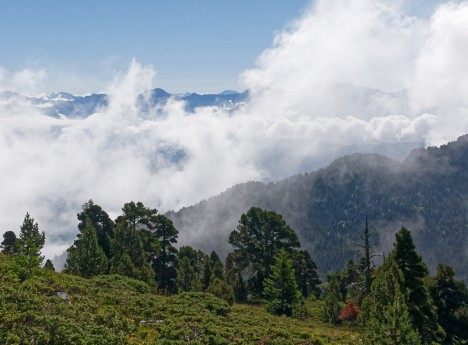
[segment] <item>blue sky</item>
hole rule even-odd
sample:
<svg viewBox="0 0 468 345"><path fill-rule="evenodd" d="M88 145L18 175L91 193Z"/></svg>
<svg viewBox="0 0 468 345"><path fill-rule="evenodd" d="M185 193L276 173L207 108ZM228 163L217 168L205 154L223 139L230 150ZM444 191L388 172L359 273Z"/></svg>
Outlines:
<svg viewBox="0 0 468 345"><path fill-rule="evenodd" d="M45 88L50 92L61 87L73 92L98 91L111 81L116 72L126 69L133 57L145 65L151 65L157 70L156 85L172 92L196 91L201 92L217 92L227 89L239 89L238 78L240 72L255 65L255 59L265 49L271 46L275 31L282 29L290 20L297 18L308 5L309 0L289 0L285 1L251 0L228 1L206 0L71 1L4 1L0 6L0 66L12 73L25 68L44 69L51 78Z"/></svg>

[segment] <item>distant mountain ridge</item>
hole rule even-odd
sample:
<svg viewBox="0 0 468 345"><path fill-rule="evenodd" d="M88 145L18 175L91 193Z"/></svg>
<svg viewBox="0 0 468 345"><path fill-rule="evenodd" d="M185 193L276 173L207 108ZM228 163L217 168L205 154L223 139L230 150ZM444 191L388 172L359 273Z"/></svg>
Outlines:
<svg viewBox="0 0 468 345"><path fill-rule="evenodd" d="M206 251L214 249L224 256L233 249L227 242L229 233L236 228L239 216L253 206L276 211L297 231L303 246L310 251L322 274L343 269L347 260L356 256L356 245L364 228L364 218L368 216L372 236L379 253L388 253L392 248L395 233L404 225L411 230L418 250L432 271L438 263L445 263L453 266L458 276L468 282L468 134L444 146L415 150L402 162L375 154L354 154L337 159L324 169L302 175L298 175L276 183L249 182L235 186L217 196L178 211L167 214L174 222L180 233L180 244L188 244Z"/></svg>
<svg viewBox="0 0 468 345"><path fill-rule="evenodd" d="M98 111L102 108L108 106L108 95L104 94L93 94L85 96L78 96L65 92L54 93L48 96L40 97L29 97L23 96L17 93L7 91L0 93L0 98L9 101L14 100L26 102L34 106L44 114L53 117L84 118ZM213 106L221 107L227 110L233 110L248 100L249 96L249 91L239 92L228 90L222 92L218 94L199 94L195 93L175 94L171 94L160 88L156 88L145 92L138 97L138 104L143 112L147 112L153 107L165 105L170 98L185 102L185 107L188 112L194 112L197 108Z"/></svg>

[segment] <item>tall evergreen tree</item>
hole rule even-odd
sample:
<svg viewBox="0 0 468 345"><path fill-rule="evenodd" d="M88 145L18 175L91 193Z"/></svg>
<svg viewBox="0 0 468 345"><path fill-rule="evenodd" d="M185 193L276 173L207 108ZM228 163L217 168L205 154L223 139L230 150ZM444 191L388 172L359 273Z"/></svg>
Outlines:
<svg viewBox="0 0 468 345"><path fill-rule="evenodd" d="M155 218L159 212L155 209L151 209L147 207L141 202L134 203L136 202L131 201L131 202L124 204L122 210L123 214L117 218L115 222L120 224L125 223L127 228L134 230L145 229L150 230L154 230L155 224L154 226Z"/></svg>
<svg viewBox="0 0 468 345"><path fill-rule="evenodd" d="M177 273L177 280L178 286L181 291L201 291L201 283L195 272L195 271L188 258L184 257L179 263Z"/></svg>
<svg viewBox="0 0 468 345"><path fill-rule="evenodd" d="M437 273L435 277L431 278L431 282L429 289L432 298L437 309L438 321L443 328L446 334L444 344L455 344L463 341L468 344L468 319L460 317L460 313L464 308L468 308L468 289L463 281L455 279L455 273L451 267L440 263L437 268Z"/></svg>
<svg viewBox="0 0 468 345"><path fill-rule="evenodd" d="M396 233L396 241L394 245L393 255L398 266L403 274L403 287L409 291L408 308L413 325L418 331L421 336L422 344L436 344L443 340L445 336L443 330L437 323L437 314L427 287L424 280L428 275L427 267L420 256L416 251L410 231L403 226L400 231Z"/></svg>
<svg viewBox="0 0 468 345"><path fill-rule="evenodd" d="M361 299L370 293L372 281L372 274L373 270L372 265L372 258L375 256L371 246L368 222L368 218L366 215L365 220L365 224L364 233L362 237L361 236L362 243L355 243L360 249L361 254L362 252L361 268L364 276L363 287L362 291L359 294L359 298L357 299Z"/></svg>
<svg viewBox="0 0 468 345"><path fill-rule="evenodd" d="M82 208L82 212L78 213L77 217L79 221L78 227L81 233L86 226L85 221L87 217L91 220L93 227L95 228L99 246L102 248L107 258L111 258L111 243L114 236L114 223L107 213L98 205L93 202L93 200L89 200L88 202L84 204Z"/></svg>
<svg viewBox="0 0 468 345"><path fill-rule="evenodd" d="M45 232L40 233L39 230L38 224L27 212L21 227L18 242L18 253L14 256L20 267L24 269L22 276L23 278L30 277L35 269L39 267L45 257L41 256L41 251L45 243Z"/></svg>
<svg viewBox="0 0 468 345"><path fill-rule="evenodd" d="M269 278L265 279L265 295L268 301L270 312L280 315L292 315L293 307L294 303L300 299L301 295L297 287L292 261L289 257L288 253L282 248L275 257L275 262L271 269L272 272Z"/></svg>
<svg viewBox="0 0 468 345"><path fill-rule="evenodd" d="M339 317L342 307L342 294L340 290L340 278L338 274L328 275L328 282L326 286L325 292L324 305L322 311L322 317L325 322L336 324L339 322Z"/></svg>
<svg viewBox="0 0 468 345"><path fill-rule="evenodd" d="M89 277L97 275L106 274L108 269L108 260L102 248L99 246L96 231L90 218L86 216L84 220L84 227L81 231L80 236L76 239L71 247L67 249L68 256L64 268L65 272L70 273L84 277Z"/></svg>
<svg viewBox="0 0 468 345"><path fill-rule="evenodd" d="M138 231L126 227L126 223L122 222L117 224L115 230L115 234L111 249L112 254L112 258L110 261L110 273L115 274L120 274L129 276L133 278L141 280L152 286L156 284L155 275L153 270L147 259L147 255L144 249L142 240Z"/></svg>
<svg viewBox="0 0 468 345"><path fill-rule="evenodd" d="M260 296L263 291L263 280L269 277L271 268L276 254L283 248L290 253L294 249L300 247L300 243L296 234L286 223L279 214L273 211L267 211L253 207L245 214L241 215L237 229L231 232L228 242L236 248L234 251L240 254L235 256L239 261L239 265L249 274L250 280L251 292L255 295Z"/></svg>
<svg viewBox="0 0 468 345"><path fill-rule="evenodd" d="M419 336L417 332L413 327L408 313L407 298L403 275L392 256L386 260L382 266L378 269L376 277L372 285L370 294L364 300L362 311L362 316L365 324L364 339L364 343L370 345L380 344L385 345L416 345L420 344Z"/></svg>
<svg viewBox="0 0 468 345"><path fill-rule="evenodd" d="M18 251L18 240L15 233L12 231L6 231L3 235L3 240L1 243L2 252L5 254L10 256L17 253Z"/></svg>
<svg viewBox="0 0 468 345"><path fill-rule="evenodd" d="M163 291L169 293L173 293L177 291L177 272L176 268L177 250L174 246L177 241L178 233L171 220L164 216L159 215L155 217L154 226L154 232L159 241L160 250L158 255L154 259L153 266L157 275L158 289L159 291Z"/></svg>
<svg viewBox="0 0 468 345"><path fill-rule="evenodd" d="M318 275L317 271L317 267L315 263L312 259L308 251L304 250L295 250L292 255L293 261L293 265L298 286L299 290L305 298L312 294L318 298L320 294L320 290L319 286L321 283L320 277Z"/></svg>
<svg viewBox="0 0 468 345"><path fill-rule="evenodd" d="M236 264L240 260L236 260L234 251L227 255L225 263L226 281L229 285L233 287L235 298L237 302L245 302L247 299L247 295L248 291L242 276L242 269Z"/></svg>
<svg viewBox="0 0 468 345"><path fill-rule="evenodd" d="M211 263L209 259L207 259L204 261L203 272L203 277L202 282L204 290L205 289L207 289L210 284L212 276L212 270Z"/></svg>

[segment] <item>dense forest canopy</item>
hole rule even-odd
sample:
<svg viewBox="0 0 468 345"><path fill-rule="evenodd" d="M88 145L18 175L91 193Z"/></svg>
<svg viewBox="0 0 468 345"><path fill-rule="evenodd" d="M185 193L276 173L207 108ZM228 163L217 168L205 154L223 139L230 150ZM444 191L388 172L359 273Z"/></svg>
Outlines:
<svg viewBox="0 0 468 345"><path fill-rule="evenodd" d="M374 154L355 154L337 159L326 168L304 175L298 175L276 183L250 182L236 186L217 196L176 212L166 213L180 232L180 241L206 251L215 248L222 257L232 249L225 239L236 226L238 218L252 206L277 211L297 233L303 247L312 253L322 275L342 268L342 263L354 255L355 247L364 226L365 215L368 216L370 229L374 234L372 240L380 254L391 251L394 233L403 225L412 229L415 242L430 271L434 273L437 263L445 263L453 266L458 275L466 281L468 277L468 136L463 136L456 141L442 146L415 150L402 162Z"/></svg>

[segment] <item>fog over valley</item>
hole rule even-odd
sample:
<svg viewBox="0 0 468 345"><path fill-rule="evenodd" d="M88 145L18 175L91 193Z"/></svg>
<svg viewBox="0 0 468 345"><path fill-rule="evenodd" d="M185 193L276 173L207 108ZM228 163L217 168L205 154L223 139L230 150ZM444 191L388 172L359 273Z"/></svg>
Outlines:
<svg viewBox="0 0 468 345"><path fill-rule="evenodd" d="M191 205L218 194L235 185L249 181L276 181L324 167L342 155L358 152L374 152L402 161L414 148L441 145L468 133L468 29L468 2L434 3L429 13L415 14L406 1L362 0L319 0L313 2L301 15L275 34L273 43L257 59L254 67L238 73L243 94L230 92L204 99L189 99L184 95L171 93L155 100L155 88L165 88L158 81L158 67L139 62L138 56L111 80L105 90L89 90L104 97L82 99L71 108L64 107L79 97L64 93L70 90L57 90L55 95L45 91L54 76L45 68L27 68L16 71L0 68L0 229L17 231L27 211L35 218L46 235L45 255L51 258L69 247L78 232L76 216L85 202L92 199L115 219L124 203L137 200L163 213ZM179 236L183 244L192 235L181 232ZM197 237L212 236L194 228Z"/></svg>

